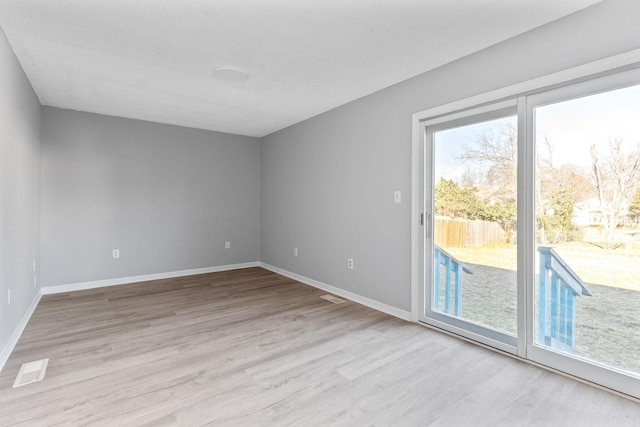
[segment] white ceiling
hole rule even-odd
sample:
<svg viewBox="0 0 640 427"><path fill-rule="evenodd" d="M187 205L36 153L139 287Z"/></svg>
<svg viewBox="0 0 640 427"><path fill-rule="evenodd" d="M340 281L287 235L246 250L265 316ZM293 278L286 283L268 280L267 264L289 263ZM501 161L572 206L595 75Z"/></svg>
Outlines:
<svg viewBox="0 0 640 427"><path fill-rule="evenodd" d="M591 5L600 0L59 0L0 0L0 23L43 105L260 137L459 58ZM221 81L214 76L214 70L222 66L233 66L250 74L245 82Z"/></svg>

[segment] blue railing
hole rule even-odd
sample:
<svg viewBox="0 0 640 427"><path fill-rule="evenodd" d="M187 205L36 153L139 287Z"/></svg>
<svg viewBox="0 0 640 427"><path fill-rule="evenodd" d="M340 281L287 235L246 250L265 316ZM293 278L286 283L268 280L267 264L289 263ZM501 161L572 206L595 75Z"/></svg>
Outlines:
<svg viewBox="0 0 640 427"><path fill-rule="evenodd" d="M452 313L456 316L460 316L462 307L462 281L463 271L472 275L472 271L450 254L438 246L434 244L434 264L435 268L434 287L434 308L448 314ZM444 266L445 280L444 284L445 288L444 297L440 296L441 288L441 266ZM453 301L453 308L451 299L452 293L452 276L454 277L453 288L454 286Z"/></svg>
<svg viewBox="0 0 640 427"><path fill-rule="evenodd" d="M557 253L553 248L541 246L537 248L540 255L539 293L538 342L549 347L571 352L575 352L576 304L576 297L581 295L592 296L591 292L579 277Z"/></svg>

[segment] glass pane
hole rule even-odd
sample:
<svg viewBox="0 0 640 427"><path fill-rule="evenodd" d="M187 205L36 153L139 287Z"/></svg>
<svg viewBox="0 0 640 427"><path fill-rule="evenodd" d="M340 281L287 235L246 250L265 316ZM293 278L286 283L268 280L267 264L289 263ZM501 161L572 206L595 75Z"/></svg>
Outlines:
<svg viewBox="0 0 640 427"><path fill-rule="evenodd" d="M631 373L640 374L640 195L640 85L535 108L536 168L536 231L537 253L535 341L537 345L549 347L571 355Z"/></svg>
<svg viewBox="0 0 640 427"><path fill-rule="evenodd" d="M432 310L454 316L515 336L517 330L516 241L517 122L516 117L512 116L434 132L434 222L433 226L434 248L434 274L432 290Z"/></svg>

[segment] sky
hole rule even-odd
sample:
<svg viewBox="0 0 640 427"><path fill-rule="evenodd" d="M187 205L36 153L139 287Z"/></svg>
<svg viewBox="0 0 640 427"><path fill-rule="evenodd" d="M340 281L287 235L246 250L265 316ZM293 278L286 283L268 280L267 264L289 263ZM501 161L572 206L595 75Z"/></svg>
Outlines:
<svg viewBox="0 0 640 427"><path fill-rule="evenodd" d="M470 161L463 161L459 159L464 153L466 147L471 147L476 137L487 131L499 134L500 130L505 128L511 124L515 130L517 121L515 116L493 120L475 124L441 131L436 133L435 138L435 154L434 152L435 168L434 170L436 182L442 177L446 179L452 179L458 182L460 178L470 165Z"/></svg>
<svg viewBox="0 0 640 427"><path fill-rule="evenodd" d="M588 167L591 163L589 151L591 145L595 144L600 147L606 147L610 139L622 139L624 145L630 148L640 144L640 85L632 87L621 89L537 108L535 112L536 120L536 129L538 137L545 136L549 139L554 148L554 163L558 165L570 163Z"/></svg>
<svg viewBox="0 0 640 427"><path fill-rule="evenodd" d="M627 149L640 145L640 85L629 87L538 107L535 110L535 127L537 140L542 141L546 136L553 148L553 159L555 167L569 163L589 168L591 163L590 148L592 144L596 144L604 154L609 139L621 138ZM437 132L435 136L435 174L436 182L442 177L458 181L468 166L459 159L466 148L472 146L475 137L488 129L496 133L509 122L515 124L515 116Z"/></svg>

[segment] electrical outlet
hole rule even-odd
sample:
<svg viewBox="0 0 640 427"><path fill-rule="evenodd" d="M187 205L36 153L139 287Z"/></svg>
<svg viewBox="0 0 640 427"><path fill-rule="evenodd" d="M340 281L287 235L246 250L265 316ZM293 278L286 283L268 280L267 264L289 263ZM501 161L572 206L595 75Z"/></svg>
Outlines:
<svg viewBox="0 0 640 427"><path fill-rule="evenodd" d="M231 247L231 242L227 241L226 243L225 241L225 249L230 249Z"/></svg>
<svg viewBox="0 0 640 427"><path fill-rule="evenodd" d="M347 261L347 265L348 269L354 269L354 260L352 259L348 259Z"/></svg>
<svg viewBox="0 0 640 427"><path fill-rule="evenodd" d="M8 289L7 299L8 303L9 306L11 303L12 297L11 293L11 289Z"/></svg>
<svg viewBox="0 0 640 427"><path fill-rule="evenodd" d="M293 255L297 257L298 255L298 248L294 248L293 251Z"/></svg>
<svg viewBox="0 0 640 427"><path fill-rule="evenodd" d="M120 257L120 254L119 249L113 249L112 252L112 256L115 260L116 259Z"/></svg>

